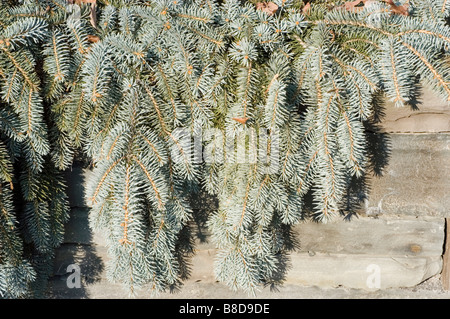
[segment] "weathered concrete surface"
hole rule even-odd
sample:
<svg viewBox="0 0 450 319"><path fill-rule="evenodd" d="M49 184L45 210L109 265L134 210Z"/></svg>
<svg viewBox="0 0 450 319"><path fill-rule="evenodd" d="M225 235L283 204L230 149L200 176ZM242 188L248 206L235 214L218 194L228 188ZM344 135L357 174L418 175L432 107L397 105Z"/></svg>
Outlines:
<svg viewBox="0 0 450 319"><path fill-rule="evenodd" d="M89 223L89 208L85 207L72 207L70 215L70 222L65 226L64 243L69 244L87 245L91 245L95 243L96 246L106 246L106 241L103 235L97 232L93 232L90 228Z"/></svg>
<svg viewBox="0 0 450 319"><path fill-rule="evenodd" d="M368 290L398 287L412 287L441 272L444 235L444 223L443 219L422 220L409 218L393 219L389 218L385 219L359 218L349 222L341 221L325 224L307 223L300 225L296 228L300 244L300 250L292 255L292 267L287 274L286 282L309 286L314 285L321 287L336 287L341 286ZM377 274L379 283L371 282Z"/></svg>
<svg viewBox="0 0 450 319"><path fill-rule="evenodd" d="M285 280L287 284L297 284L303 286L315 286L331 288L340 286L368 290L404 287L412 287L435 275L439 274L442 268L442 257L444 237L444 219L419 220L415 218L378 218L359 218L349 222L341 220L325 224L308 222L294 227L301 247L290 255L290 266L287 271ZM213 262L215 250L212 246L203 244L199 246L196 255L193 259L191 280L198 280L204 282L214 282ZM371 274L379 275L379 285L370 281L374 278Z"/></svg>
<svg viewBox="0 0 450 319"><path fill-rule="evenodd" d="M439 275L442 267L442 250L444 238L444 220L436 217L425 221L410 217L404 218L377 218L363 217L349 221L337 221L326 224L304 223L295 228L300 244L299 249L291 254L283 287L297 287L301 291L307 287L317 286L322 289L341 287L348 289L357 289L363 294L381 289L413 287L434 276ZM105 273L108 259L107 248L94 242L86 242L86 238L95 238L101 234L81 236L80 240L65 243L57 252L51 294L55 298L127 298L128 294L121 285L108 282ZM215 248L211 243L197 244L195 256L191 260L191 274L187 284L191 285L197 282L207 285L215 284L214 268ZM71 264L77 264L80 268L82 280L82 288L69 289L67 285L67 279L70 274L66 268ZM86 228L87 214L80 214L71 227L75 233L90 231ZM267 290L263 293L265 298L277 298L277 294L270 294ZM139 297L151 297L147 292ZM80 222L83 215L86 222ZM226 296L232 294L231 290Z"/></svg>
<svg viewBox="0 0 450 319"><path fill-rule="evenodd" d="M450 299L450 293L442 290L438 277L433 277L423 283L412 288L392 288L370 291L343 287L331 288L326 288L315 286L304 286L293 284L287 284L271 289L271 287L264 287L256 294L256 298L267 299ZM234 292L222 284L217 282L213 283L197 281L187 281L181 290L174 293L163 293L155 298L173 299L177 298L184 299L239 299L254 298L240 291ZM148 294L142 292L137 298L148 298Z"/></svg>
<svg viewBox="0 0 450 319"><path fill-rule="evenodd" d="M369 215L384 214L419 216L431 216L450 217L450 134L389 134L390 153L389 158L381 176L374 176L370 178L368 197L363 211Z"/></svg>
<svg viewBox="0 0 450 319"><path fill-rule="evenodd" d="M317 254L311 257L306 253L302 254L297 254L292 257L292 268L287 275L286 282L290 284L298 284L304 286L316 286L326 288L342 287L366 290L372 291L380 289L407 287L414 287L427 279L439 274L442 266L442 260L440 256L420 258L416 257L381 256L337 254Z"/></svg>
<svg viewBox="0 0 450 319"><path fill-rule="evenodd" d="M86 176L90 174L89 169L82 168L81 164L77 162L65 172L65 176L67 183L68 188L67 189L67 193L68 197L71 207L87 207L86 201L84 197L85 188Z"/></svg>
<svg viewBox="0 0 450 319"><path fill-rule="evenodd" d="M271 289L271 287L264 287L253 296L247 294L241 291L232 291L223 284L216 282L189 281L185 282L181 289L176 291L162 293L153 297L146 289L139 290L135 296L129 296L119 284L112 284L106 281L93 285L84 285L79 289L68 289L64 280L52 281L53 293L49 298L66 299L126 299L130 298L145 299L230 299L244 300L248 298L271 299L450 299L450 292L443 291L438 277L433 277L423 283L412 288L392 288L370 291L343 287L333 288L326 288L315 286L303 286L295 284L287 284Z"/></svg>
<svg viewBox="0 0 450 319"><path fill-rule="evenodd" d="M380 289L407 287L413 287L440 273L442 268L442 259L440 255L421 257L406 255L392 255L386 254L372 255L369 250L364 254L355 254L327 252L298 252L290 255L290 260L285 279L285 284L303 287L317 286L323 288L331 288L342 287L372 291ZM189 281L215 282L213 264L215 249L199 249L193 259L192 266L193 271ZM442 243L435 243L437 246Z"/></svg>
<svg viewBox="0 0 450 319"><path fill-rule="evenodd" d="M429 218L425 219L390 217L392 218L372 218L363 217L359 218L353 218L349 221L338 220L325 224L309 222L302 223L295 228L300 245L299 253L319 253L382 256L398 256L431 257L440 256L443 250L444 230L444 220L439 218Z"/></svg>
<svg viewBox="0 0 450 319"><path fill-rule="evenodd" d="M401 108L395 107L393 103L386 103L384 112L385 116L381 124L381 126L384 132L395 133L427 133L450 132L450 106L448 102L443 100L429 88L425 86L419 99L422 103L418 105L418 109L414 110L409 107L403 107Z"/></svg>

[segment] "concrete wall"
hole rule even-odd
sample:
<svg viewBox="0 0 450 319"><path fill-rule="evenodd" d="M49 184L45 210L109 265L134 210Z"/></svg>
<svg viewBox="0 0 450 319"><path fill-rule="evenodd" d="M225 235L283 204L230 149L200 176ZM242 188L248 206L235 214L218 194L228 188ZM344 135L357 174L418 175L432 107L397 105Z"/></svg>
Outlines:
<svg viewBox="0 0 450 319"><path fill-rule="evenodd" d="M425 90L422 99L425 103L414 111L406 108L398 109L388 102L384 111L386 115L380 126L380 130L372 133L369 143L373 146L373 171L363 185L355 186L356 197L363 186L368 192L368 196L360 204L357 210L358 217L348 221L338 220L324 225L309 222L298 225L295 229L301 247L290 255L290 261L285 271L285 285L298 292L295 287L313 287L326 288L343 287L364 291L383 290L391 288L414 287L429 278L439 276L442 269L442 258L444 238L444 218L450 215L450 107L438 99L429 90ZM90 172L75 166L68 174L70 185L69 193L72 206L71 219L68 224L64 243L57 252L54 275L51 281L51 294L56 298L126 298L127 294L120 285L109 283L104 276L108 257L104 239L101 234L92 233L88 225L89 210L83 200L83 177ZM198 243L195 256L192 260L192 273L188 282L197 284L216 285L213 270L215 248L209 243ZM80 288L70 290L67 286L68 271L66 267L72 263L80 266L82 279ZM216 286L210 293L197 291L191 295L222 298L242 295L230 295L226 288ZM270 292L263 297L271 298ZM151 297L143 293L142 298Z"/></svg>
<svg viewBox="0 0 450 319"><path fill-rule="evenodd" d="M396 108L388 102L384 111L385 115L380 126L380 134L386 138L385 143L388 147L387 153L388 157L381 176L373 174L370 184L370 196L364 207L367 214L377 214L450 217L450 180L450 106L449 102L444 102L426 87L420 99L422 103L417 111L406 108Z"/></svg>

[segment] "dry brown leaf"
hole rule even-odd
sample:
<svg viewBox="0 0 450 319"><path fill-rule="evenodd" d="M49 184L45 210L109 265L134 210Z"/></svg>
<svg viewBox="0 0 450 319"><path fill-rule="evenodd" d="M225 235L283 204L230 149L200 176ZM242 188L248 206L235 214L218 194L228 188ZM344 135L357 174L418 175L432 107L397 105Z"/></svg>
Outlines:
<svg viewBox="0 0 450 319"><path fill-rule="evenodd" d="M387 3L391 6L391 10L393 14L396 14L408 16L409 14L408 9L409 5L407 1L405 4L406 5L396 6L393 1L394 0L388 0Z"/></svg>
<svg viewBox="0 0 450 319"><path fill-rule="evenodd" d="M245 125L249 118L245 117L233 117L232 119L244 125Z"/></svg>
<svg viewBox="0 0 450 319"><path fill-rule="evenodd" d="M96 29L97 29L97 19L96 8L97 6L95 2L91 4L90 13L90 21L92 26Z"/></svg>
<svg viewBox="0 0 450 319"><path fill-rule="evenodd" d="M100 39L100 37L95 35L88 35L88 41L91 43L95 43L99 41Z"/></svg>
<svg viewBox="0 0 450 319"><path fill-rule="evenodd" d="M278 5L272 2L260 2L256 4L256 9L265 12L270 16L274 14L278 9Z"/></svg>
<svg viewBox="0 0 450 319"><path fill-rule="evenodd" d="M96 4L96 0L68 0L68 3L71 4L75 4L88 3L92 3Z"/></svg>
<svg viewBox="0 0 450 319"><path fill-rule="evenodd" d="M373 0L357 0L353 1L350 1L346 2L343 6L346 10L351 11L357 12L362 10L364 6L367 6L375 2L377 2ZM392 0L386 0L384 2L390 5L390 10L393 14L408 15L408 2L404 5L399 6L395 5L394 1ZM361 6L357 6L362 3L365 5Z"/></svg>
<svg viewBox="0 0 450 319"><path fill-rule="evenodd" d="M302 13L306 15L310 9L311 7L310 3L309 2L303 7L302 12Z"/></svg>
<svg viewBox="0 0 450 319"><path fill-rule="evenodd" d="M347 11L355 11L353 12L361 11L364 7L364 5L362 6L358 6L361 2L364 4L365 4L366 0L357 0L352 2L350 1L345 3L344 6Z"/></svg>

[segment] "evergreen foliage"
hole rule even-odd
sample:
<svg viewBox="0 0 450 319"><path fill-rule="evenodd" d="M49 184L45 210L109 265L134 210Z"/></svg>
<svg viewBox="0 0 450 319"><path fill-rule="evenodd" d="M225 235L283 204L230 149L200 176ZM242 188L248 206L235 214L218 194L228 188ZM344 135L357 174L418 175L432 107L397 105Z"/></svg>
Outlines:
<svg viewBox="0 0 450 319"><path fill-rule="evenodd" d="M346 211L345 196L352 180L364 178L369 163L365 125L375 114L374 97L382 92L399 107L413 104L420 81L427 83L446 100L450 100L450 76L447 66L450 30L446 23L450 5L444 0L410 0L407 15L393 14L392 4L372 0L364 6L348 10L340 3L326 4L313 2L307 11L303 2L279 0L274 13L256 9L255 4L233 0L121 0L99 1L96 7L83 3L70 4L65 0L25 0L15 4L0 0L0 292L4 297L13 298L35 295L45 287L45 279L50 274L53 251L62 241L64 224L68 218L68 204L62 172L70 167L78 154L89 158L94 175L88 182L87 198L92 206L90 216L91 227L104 231L112 259L107 269L109 279L123 283L131 293L141 286L159 292L179 285L188 273L184 259L192 253L189 231L194 212L190 202L191 195L202 188L219 199L219 208L209 215L208 226L217 249L216 278L233 288L255 293L260 285L276 282L290 246L290 227L308 216L304 200L312 195L312 217L323 222Z"/></svg>

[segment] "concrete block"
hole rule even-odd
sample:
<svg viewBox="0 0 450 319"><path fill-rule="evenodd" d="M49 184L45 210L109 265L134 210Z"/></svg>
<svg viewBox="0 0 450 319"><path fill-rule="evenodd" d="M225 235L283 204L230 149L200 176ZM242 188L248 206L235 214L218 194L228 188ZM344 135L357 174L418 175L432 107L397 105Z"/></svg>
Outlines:
<svg viewBox="0 0 450 319"><path fill-rule="evenodd" d="M104 277L105 269L105 264L108 259L107 251L106 247L74 244L64 244L56 250L53 273L53 279L56 280L66 281L67 277L72 273L69 267L71 265L76 265L79 269L84 284L98 284L100 280Z"/></svg>
<svg viewBox="0 0 450 319"><path fill-rule="evenodd" d="M89 209L85 208L72 208L70 212L70 218L68 222L65 226L64 243L92 244L92 233L89 227L89 221L88 223L89 215Z"/></svg>
<svg viewBox="0 0 450 319"><path fill-rule="evenodd" d="M106 241L102 233L95 231L90 228L89 219L89 215L90 211L89 208L83 207L73 207L70 212L70 217L69 221L65 224L65 230L64 243L69 244L94 245L102 246L106 246Z"/></svg>
<svg viewBox="0 0 450 319"><path fill-rule="evenodd" d="M361 218L350 221L339 221L326 224L308 223L299 225L296 229L300 243L300 249L291 255L291 267L287 273L286 283L332 288L341 286L351 288L370 290L415 286L441 272L444 235L444 219L419 220L414 218L403 218L399 219L389 218L378 219L366 218Z"/></svg>
<svg viewBox="0 0 450 319"><path fill-rule="evenodd" d="M325 224L312 222L305 222L295 227L295 231L300 244L299 253L307 253L311 254L320 253L346 255L394 256L409 257L432 257L441 256L443 252L444 232L445 221L441 218L430 218L426 220L407 217L395 217L375 218L361 217L351 219L350 221L336 220Z"/></svg>
<svg viewBox="0 0 450 319"><path fill-rule="evenodd" d="M304 286L317 286L323 288L332 288L341 287L366 290L370 291L382 289L405 287L413 287L434 276L439 273L442 268L442 259L440 256L430 257L412 257L357 255L341 254L316 254L313 256L307 253L300 253L292 256L292 267L287 274L286 282L290 284L296 284Z"/></svg>
<svg viewBox="0 0 450 319"><path fill-rule="evenodd" d="M415 218L373 218L363 217L349 221L338 220L325 224L308 222L294 227L301 247L296 251L290 254L290 260L285 279L285 284L295 284L305 286L318 286L324 288L342 287L369 290L404 287L412 287L435 275L439 274L442 268L442 253L444 238L444 219L434 218L427 220L419 220ZM192 272L190 280L206 282L214 282L214 261L215 251L210 244L204 244L199 246L192 261Z"/></svg>
<svg viewBox="0 0 450 319"><path fill-rule="evenodd" d="M369 189L368 198L364 206L363 212L370 215L385 214L396 215L429 216L450 217L450 134L389 134L390 154L381 176L371 176L369 182Z"/></svg>
<svg viewBox="0 0 450 319"><path fill-rule="evenodd" d="M401 218L395 217L382 217L378 218L362 217L348 221L338 220L325 224L319 224L311 222L301 224L293 228L300 243L300 248L290 254L290 260L287 264L283 286L316 287L323 289L340 287L365 291L374 291L391 288L413 287L430 278L439 274L442 268L442 251L444 239L444 220L440 218L428 218L424 220L406 216ZM128 298L128 292L119 284L110 282L106 279L105 270L109 258L106 246L96 245L64 244L57 251L54 274L52 281L52 294L61 298ZM215 284L216 280L214 273L214 262L217 251L210 242L197 244L195 254L190 261L191 274L188 283ZM82 278L82 288L78 290L68 288L66 282L68 274L67 266L74 263L80 266ZM141 298L151 297L145 289L139 293Z"/></svg>
<svg viewBox="0 0 450 319"><path fill-rule="evenodd" d="M66 170L65 173L66 182L68 187L67 191L69 202L71 207L89 207L89 202L88 204L85 198L85 186L86 182L90 177L93 171L88 168L83 167L82 163L75 162L72 167Z"/></svg>
<svg viewBox="0 0 450 319"><path fill-rule="evenodd" d="M384 111L385 115L381 124L381 126L384 132L393 133L427 133L450 132L450 106L448 102L443 100L427 86L424 86L419 100L421 103L415 111L409 107L405 107L399 108L394 106L393 102L387 102Z"/></svg>

